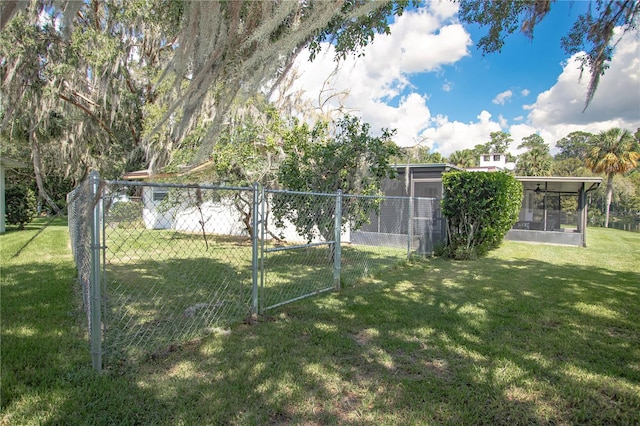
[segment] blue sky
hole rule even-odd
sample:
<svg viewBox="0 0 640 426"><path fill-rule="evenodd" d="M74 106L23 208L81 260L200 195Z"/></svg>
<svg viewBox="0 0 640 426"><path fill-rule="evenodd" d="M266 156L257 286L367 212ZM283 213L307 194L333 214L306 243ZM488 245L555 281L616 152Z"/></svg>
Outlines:
<svg viewBox="0 0 640 426"><path fill-rule="evenodd" d="M414 81L417 86L429 91L431 103L437 108L438 112L463 121L471 121L475 119L479 110L490 108L492 113L500 114L509 119L523 116L522 103L531 103L535 101L535 95L552 86L562 71L561 63L567 60L567 56L561 47L560 40L570 29L577 15L585 9L586 2L560 2L555 4L550 15L545 18L537 28L532 41L520 33L515 33L506 39L506 43L501 53L484 55L474 46L487 30L477 26L467 26L466 30L470 33L473 45L469 47L469 55L443 70L442 76L427 73L416 76ZM511 90L512 96L502 102L493 102L497 95ZM450 91L432 89L444 85L443 81L450 83ZM487 101L492 101L492 105L487 105Z"/></svg>
<svg viewBox="0 0 640 426"><path fill-rule="evenodd" d="M445 0L429 2L423 8L406 13L391 24L391 36L378 36L372 45L366 47L364 58L348 58L336 71L331 46L325 46L326 53L310 64L303 53L298 60L296 70L298 77L291 88L307 100L309 109L326 115L340 108L359 115L375 129L385 127L398 129L396 142L404 147L420 143L444 155L488 141L490 132L502 130L513 136L512 152L517 153L517 146L522 138L533 133L539 133L554 150L555 142L575 130L598 132L616 126L634 131L640 124L640 39L637 34L626 35L619 44L610 69L601 81L599 90L587 112L583 113L588 73L580 82L578 66L561 48L560 40L569 30L578 14L586 8L586 2L554 2L550 13L535 30L533 41L518 33L509 37L501 53L483 56L474 46L485 31L481 28L462 25L457 18L457 4Z"/></svg>

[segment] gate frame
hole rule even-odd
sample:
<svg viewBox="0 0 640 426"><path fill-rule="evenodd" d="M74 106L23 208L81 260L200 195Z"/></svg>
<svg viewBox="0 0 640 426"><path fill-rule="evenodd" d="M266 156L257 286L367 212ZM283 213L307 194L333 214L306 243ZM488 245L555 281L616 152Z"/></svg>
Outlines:
<svg viewBox="0 0 640 426"><path fill-rule="evenodd" d="M264 187L260 187L260 200L256 202L254 213L258 211L257 204L260 204L260 220L257 220L257 214L254 214L254 221L259 227L261 236L260 241L259 259L257 261L260 266L255 269L260 275L260 289L259 306L257 310L257 314L264 314L265 311L306 298L330 291L341 291L341 241L342 219L342 190L337 190L334 194L280 190L271 190L265 191ZM267 225L265 217L265 207L267 203L266 192L273 193L285 193L300 195L320 195L326 197L335 197L336 206L334 213L334 240L303 244L284 247L270 248L264 248L266 229ZM268 253L293 250L323 245L334 246L333 275L333 285L331 286L267 306L263 305L265 290L265 284L267 271L265 267L265 259ZM257 183L253 187L255 188L259 187Z"/></svg>

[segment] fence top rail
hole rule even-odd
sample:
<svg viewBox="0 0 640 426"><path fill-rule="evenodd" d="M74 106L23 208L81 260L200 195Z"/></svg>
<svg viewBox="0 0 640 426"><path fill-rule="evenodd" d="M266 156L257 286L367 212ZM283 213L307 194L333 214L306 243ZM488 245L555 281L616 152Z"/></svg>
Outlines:
<svg viewBox="0 0 640 426"><path fill-rule="evenodd" d="M265 193L277 193L281 194L304 195L321 196L328 197L333 197L337 196L337 192L331 193L309 192L295 191L291 190L277 189L269 189L265 188Z"/></svg>
<svg viewBox="0 0 640 426"><path fill-rule="evenodd" d="M440 200L436 197L420 197L398 196L390 196L382 194L380 195L372 195L352 194L348 194L344 193L340 195L344 198L350 197L359 198L373 199L394 200L392 199L403 200L411 199L418 200ZM323 196L332 197L337 195L337 193L302 192L298 191L286 190L270 189L265 189L265 193L281 193L285 194L306 195Z"/></svg>
<svg viewBox="0 0 640 426"><path fill-rule="evenodd" d="M207 184L156 182L145 182L122 180L105 180L106 185L114 185L134 187L180 188L198 188L208 190L223 190L246 191L253 191L254 187L236 186L212 185ZM402 200L412 199L417 200L440 200L436 197L417 197L378 195L346 194L342 194L343 197L348 197L369 199ZM298 195L305 195L331 197L335 197L337 192L331 193L309 192L296 191L280 189L274 189L264 188L265 193L274 193ZM76 188L69 193L74 194L78 188Z"/></svg>
<svg viewBox="0 0 640 426"><path fill-rule="evenodd" d="M89 180L87 179L78 185L69 192L68 191L66 198L68 203L73 203L76 199L89 194Z"/></svg>
<svg viewBox="0 0 640 426"><path fill-rule="evenodd" d="M284 251L297 249L314 247L318 246L335 244L335 241L323 241L319 242L288 246L270 248L266 248L264 251L267 253L274 252Z"/></svg>
<svg viewBox="0 0 640 426"><path fill-rule="evenodd" d="M393 200L406 200L410 199L417 200L440 200L436 197L420 197L398 196L376 195L370 195L348 194L343 194L343 198L351 197L358 198L376 199Z"/></svg>
<svg viewBox="0 0 640 426"><path fill-rule="evenodd" d="M118 180L108 180L104 182L109 185L113 185L142 187L144 186L148 187L169 188L198 188L208 190L236 190L253 191L253 188L249 187L233 186L226 186L202 184L171 183L147 182L126 181Z"/></svg>

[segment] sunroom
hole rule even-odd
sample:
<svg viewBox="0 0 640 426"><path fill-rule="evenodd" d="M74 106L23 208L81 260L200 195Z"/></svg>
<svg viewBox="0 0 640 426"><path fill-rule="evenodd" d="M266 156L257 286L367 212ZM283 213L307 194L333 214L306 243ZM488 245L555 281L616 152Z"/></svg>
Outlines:
<svg viewBox="0 0 640 426"><path fill-rule="evenodd" d="M589 192L598 188L602 182L602 177L550 177L516 176L516 179L523 183L524 193L522 206L518 220L514 226L507 234L505 238L510 240L581 246L586 246L587 210Z"/></svg>

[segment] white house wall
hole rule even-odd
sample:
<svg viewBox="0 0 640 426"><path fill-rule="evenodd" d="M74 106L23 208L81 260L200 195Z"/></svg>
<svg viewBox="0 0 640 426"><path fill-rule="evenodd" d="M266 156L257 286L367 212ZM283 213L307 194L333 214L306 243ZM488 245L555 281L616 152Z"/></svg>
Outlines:
<svg viewBox="0 0 640 426"><path fill-rule="evenodd" d="M214 202L210 201L202 204L200 210L195 207L189 207L181 209L175 214L175 218L173 222L173 229L184 232L201 233L203 228L200 222L204 222L204 231L208 234L213 234L233 236L248 236L241 218L241 216L235 207L222 202Z"/></svg>
<svg viewBox="0 0 640 426"><path fill-rule="evenodd" d="M180 205L168 208L159 201L153 201L153 192L164 190L157 187L143 187L143 207L144 222L147 229L172 229L178 231L192 233L201 233L203 229L200 222L204 222L204 231L208 234L231 236L241 236L248 237L249 235L245 228L241 215L230 200L212 201L206 201L198 208L185 202ZM285 219L283 221L285 226L281 228L276 227L275 220L272 213L268 214L267 229L280 238L289 242L307 242L305 238L300 236L291 222ZM350 232L348 228L341 233L341 239L346 242L350 241ZM316 237L311 242L321 242L321 238ZM266 234L265 239L271 239L273 236Z"/></svg>
<svg viewBox="0 0 640 426"><path fill-rule="evenodd" d="M154 187L143 187L142 196L143 206L143 217L146 229L173 229L174 216L177 209L175 207L167 208L162 205L162 201L154 201L154 192L161 191L161 189ZM167 192L163 188L162 191Z"/></svg>

